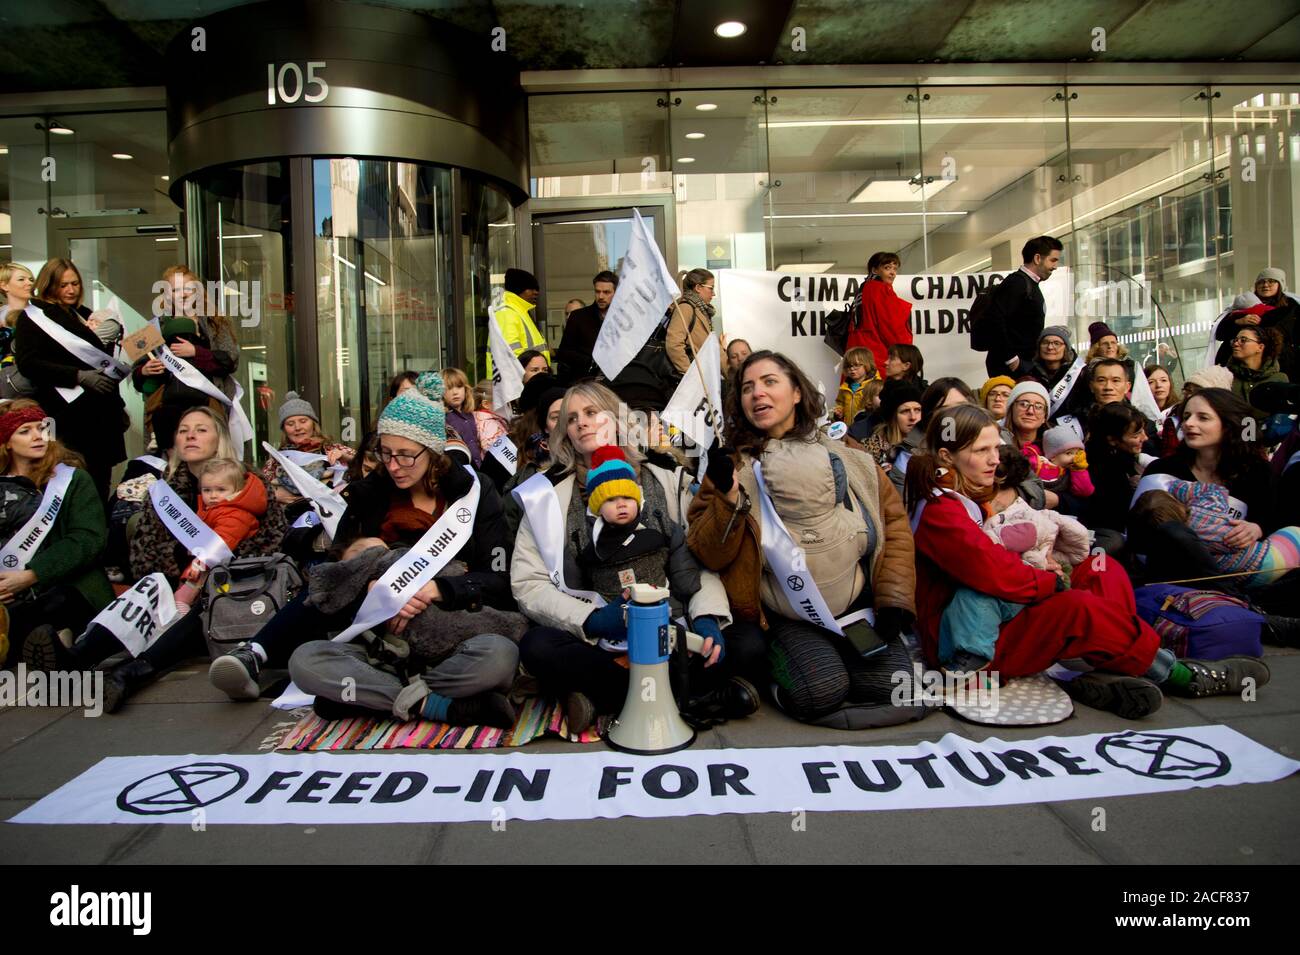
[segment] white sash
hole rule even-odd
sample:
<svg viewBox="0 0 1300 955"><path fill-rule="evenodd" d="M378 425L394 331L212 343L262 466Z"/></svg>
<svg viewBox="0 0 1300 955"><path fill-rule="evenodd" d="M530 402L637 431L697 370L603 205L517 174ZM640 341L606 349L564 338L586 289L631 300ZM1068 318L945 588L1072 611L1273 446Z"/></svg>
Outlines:
<svg viewBox="0 0 1300 955"><path fill-rule="evenodd" d="M340 495L313 477L289 456L304 453L291 450L279 451L268 442L263 441L263 447L286 473L300 493L310 501L313 509L319 516L331 539L337 536L339 522L348 505ZM313 459L324 456L312 455Z"/></svg>
<svg viewBox="0 0 1300 955"><path fill-rule="evenodd" d="M1156 474L1142 477L1139 482L1130 503L1130 509L1134 506L1141 495L1153 490L1168 490L1172 483L1183 479L1167 474ZM1241 500L1229 495L1228 502L1231 517L1241 520L1245 520L1248 512L1248 506ZM1198 483L1193 481L1184 483Z"/></svg>
<svg viewBox="0 0 1300 955"><path fill-rule="evenodd" d="M148 491L154 510L170 533L185 546L191 555L205 563L209 568L226 563L233 558L233 553L227 545L169 486L164 480L160 479L152 484Z"/></svg>
<svg viewBox="0 0 1300 955"><path fill-rule="evenodd" d="M0 571L20 571L25 569L56 521L76 469L60 462L56 467L51 479L47 484L37 511L9 540L0 553Z"/></svg>
<svg viewBox="0 0 1300 955"><path fill-rule="evenodd" d="M557 496L549 479L541 472L514 488L512 493L523 508L529 520L539 554L555 587L562 592L599 608L607 603L598 593L570 588L564 581L563 558L564 525Z"/></svg>
<svg viewBox="0 0 1300 955"><path fill-rule="evenodd" d="M162 472L166 470L167 462L161 457L150 455L141 455L134 459L157 471Z"/></svg>
<svg viewBox="0 0 1300 955"><path fill-rule="evenodd" d="M516 448L507 435L503 434L492 445L488 447L488 451L504 466L507 472L512 475L516 473L518 453Z"/></svg>
<svg viewBox="0 0 1300 955"><path fill-rule="evenodd" d="M1215 366L1217 352L1222 343L1217 341L1217 330L1221 324L1233 310L1229 305L1211 325L1204 362L1202 368L1207 369Z"/></svg>
<svg viewBox="0 0 1300 955"><path fill-rule="evenodd" d="M947 491L940 489L935 489L932 496L936 498L946 495L955 499L962 503L970 517L978 526L982 527L984 522L984 516L980 507L972 500L966 496L953 491ZM910 524L912 533L915 535L920 523L922 514L927 502L923 499L919 503L915 513L912 517Z"/></svg>
<svg viewBox="0 0 1300 955"><path fill-rule="evenodd" d="M1076 359L1061 379L1052 389L1049 394L1049 403L1048 418L1052 416L1068 396L1086 365L1084 356L1078 354Z"/></svg>
<svg viewBox="0 0 1300 955"><path fill-rule="evenodd" d="M472 535L481 491L480 480L471 467L465 467L473 479L473 486L465 498L448 503L444 513L410 550L392 565L369 590L350 626L332 639L337 642L347 642L360 633L395 617L412 596L435 577L451 559L457 555Z"/></svg>
<svg viewBox="0 0 1300 955"><path fill-rule="evenodd" d="M236 379L234 383L235 395L233 399L227 396L187 361L174 354L165 344L155 352L167 369L185 385L221 402L226 407L230 433L238 455L242 461L244 443L254 438L255 432L242 407L243 389Z"/></svg>
<svg viewBox="0 0 1300 955"><path fill-rule="evenodd" d="M772 502L763 478L761 464L755 459L753 466L760 504L762 549L764 559L783 589L789 606L808 622L843 636L843 627L863 619L874 626L874 613L868 608L835 618L824 601L816 582L803 561L796 561L794 556L797 548L794 540L780 518Z"/></svg>
<svg viewBox="0 0 1300 955"><path fill-rule="evenodd" d="M117 381L124 379L130 372L130 366L115 359L47 317L38 307L29 304L25 313L45 334L54 340L74 357L91 368Z"/></svg>
<svg viewBox="0 0 1300 955"><path fill-rule="evenodd" d="M102 610L91 622L107 628L133 656L137 657L152 645L176 616L174 595L163 573L153 573L142 578Z"/></svg>

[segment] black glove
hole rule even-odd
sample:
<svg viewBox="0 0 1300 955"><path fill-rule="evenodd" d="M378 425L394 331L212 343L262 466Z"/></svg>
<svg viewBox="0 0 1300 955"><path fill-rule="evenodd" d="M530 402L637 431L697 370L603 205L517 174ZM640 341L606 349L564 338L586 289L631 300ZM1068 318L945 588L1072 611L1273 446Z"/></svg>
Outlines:
<svg viewBox="0 0 1300 955"><path fill-rule="evenodd" d="M731 489L734 483L735 466L730 448L718 448L709 453L705 475L712 483L716 491L721 494L727 494Z"/></svg>
<svg viewBox="0 0 1300 955"><path fill-rule="evenodd" d="M118 389L118 383L102 373L91 370L78 371L77 378L78 384L88 390L101 395L110 395L116 393Z"/></svg>
<svg viewBox="0 0 1300 955"><path fill-rule="evenodd" d="M888 642L894 642L898 640L902 631L910 626L913 620L913 614L901 608L891 607L885 607L876 611L874 630L880 638Z"/></svg>

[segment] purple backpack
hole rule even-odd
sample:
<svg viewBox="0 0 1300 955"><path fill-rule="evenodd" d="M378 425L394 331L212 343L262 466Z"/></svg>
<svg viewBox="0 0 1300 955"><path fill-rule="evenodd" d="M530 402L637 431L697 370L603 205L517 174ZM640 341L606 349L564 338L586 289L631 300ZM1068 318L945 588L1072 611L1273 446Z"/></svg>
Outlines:
<svg viewBox="0 0 1300 955"><path fill-rule="evenodd" d="M1136 588L1135 593L1138 614L1152 626L1160 636L1161 646L1172 651L1180 658L1215 660L1234 655L1262 656L1262 633L1265 623L1265 616L1249 607L1243 600L1217 591L1192 589L1168 584L1154 584Z"/></svg>

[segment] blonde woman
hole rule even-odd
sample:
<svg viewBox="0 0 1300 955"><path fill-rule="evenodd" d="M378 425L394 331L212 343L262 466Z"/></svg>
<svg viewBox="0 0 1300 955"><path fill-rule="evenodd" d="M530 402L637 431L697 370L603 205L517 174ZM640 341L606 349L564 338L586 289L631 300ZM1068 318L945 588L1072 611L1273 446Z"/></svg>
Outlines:
<svg viewBox="0 0 1300 955"><path fill-rule="evenodd" d="M685 545L686 513L692 499L690 476L682 468L650 459L619 434L619 398L605 386L593 382L576 385L566 391L557 421L549 436L552 467L514 488L508 508L522 510L511 568L512 591L520 609L536 625L525 634L520 645L521 662L549 694L565 699L570 733L588 728L597 715L617 713L627 693L628 670L618 662L619 653L600 646L616 647L627 636L620 603L600 606L574 594L582 589L578 556L591 540L594 521L586 505L588 472L596 449L616 444L636 475L643 499L641 520L669 537L670 560L692 560ZM691 630L706 638L703 653L692 658L691 690L679 702L685 711L704 718L723 719L747 716L756 710L760 700L749 680L763 680L764 666L762 637L750 629L733 636L727 595L716 573L699 569L699 589L682 608L673 607L673 617L685 612Z"/></svg>

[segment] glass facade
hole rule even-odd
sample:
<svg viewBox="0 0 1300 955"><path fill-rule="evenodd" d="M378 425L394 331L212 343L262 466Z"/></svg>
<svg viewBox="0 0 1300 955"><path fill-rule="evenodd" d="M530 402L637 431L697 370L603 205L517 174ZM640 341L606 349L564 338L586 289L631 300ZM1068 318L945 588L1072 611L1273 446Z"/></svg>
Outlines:
<svg viewBox="0 0 1300 955"><path fill-rule="evenodd" d="M957 273L1014 267L1027 237L1051 233L1066 242L1076 336L1097 319L1108 321L1139 360L1147 360L1163 343L1188 374L1203 361L1206 333L1217 314L1268 265L1296 274L1294 233L1300 196L1300 86L1073 86L928 86L546 94L530 99L532 204L552 213L564 199L617 207L661 202L675 227L669 265L771 269L801 272L861 272L873 251L897 251L905 272Z"/></svg>

